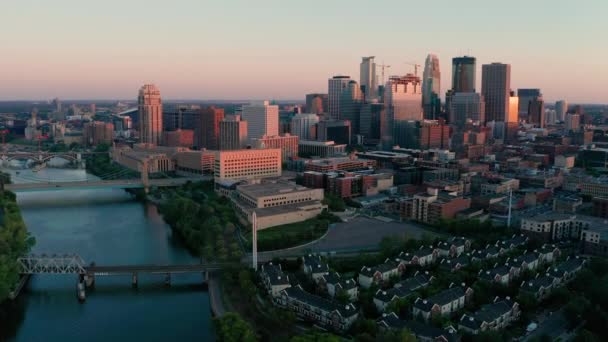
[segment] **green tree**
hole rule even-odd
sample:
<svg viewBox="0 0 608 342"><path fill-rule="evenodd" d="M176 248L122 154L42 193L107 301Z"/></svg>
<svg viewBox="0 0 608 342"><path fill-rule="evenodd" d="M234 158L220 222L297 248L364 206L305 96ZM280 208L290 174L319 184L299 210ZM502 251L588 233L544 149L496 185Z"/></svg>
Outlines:
<svg viewBox="0 0 608 342"><path fill-rule="evenodd" d="M313 333L308 333L304 335L295 336L291 338L290 342L339 342L342 340L338 336L332 335L334 334L325 333L311 332Z"/></svg>
<svg viewBox="0 0 608 342"><path fill-rule="evenodd" d="M256 342L256 335L252 327L237 314L235 313L228 313L220 318L214 319L218 341L225 342Z"/></svg>

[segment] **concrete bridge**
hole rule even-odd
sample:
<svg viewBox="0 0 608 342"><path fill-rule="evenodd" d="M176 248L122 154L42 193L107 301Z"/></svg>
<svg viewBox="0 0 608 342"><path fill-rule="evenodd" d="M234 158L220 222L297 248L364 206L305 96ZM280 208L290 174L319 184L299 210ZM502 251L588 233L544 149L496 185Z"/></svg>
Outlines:
<svg viewBox="0 0 608 342"><path fill-rule="evenodd" d="M202 177L193 177L189 178L147 179L147 185L145 179L105 180L78 181L70 182L45 182L10 184L5 184L4 189L16 192L53 191L68 190L103 189L110 189L114 188L121 189L146 188L153 187L175 187L180 186L188 182L194 182L204 180Z"/></svg>
<svg viewBox="0 0 608 342"><path fill-rule="evenodd" d="M74 151L64 152L56 152L34 151L29 152L23 151L7 152L9 151L0 151L0 159L4 162L9 162L13 160L23 160L25 161L30 160L37 164L42 164L47 162L53 158L61 158L71 162L78 163L79 165L83 164L83 155L100 154L108 154L108 152L78 152Z"/></svg>
<svg viewBox="0 0 608 342"><path fill-rule="evenodd" d="M78 276L77 296L81 300L85 300L86 296L86 288L93 287L95 283L95 277L102 276L131 275L132 279L132 287L138 287L138 274L153 274L164 275L164 279L165 285L170 286L172 274L195 273L201 273L203 283L208 281L210 272L239 264L223 262L175 265L127 265L101 266L93 264L87 266L81 257L77 255L46 255L30 255L18 259L22 275L26 280L30 275L53 274L72 274Z"/></svg>

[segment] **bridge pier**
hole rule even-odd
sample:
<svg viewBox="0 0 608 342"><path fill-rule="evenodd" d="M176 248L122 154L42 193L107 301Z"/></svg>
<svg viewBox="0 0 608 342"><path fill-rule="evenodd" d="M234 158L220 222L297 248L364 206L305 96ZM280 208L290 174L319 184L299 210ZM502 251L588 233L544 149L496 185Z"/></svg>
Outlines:
<svg viewBox="0 0 608 342"><path fill-rule="evenodd" d="M94 274L90 273L88 273L84 275L84 282L87 288L89 288L94 287L95 283L95 278Z"/></svg>
<svg viewBox="0 0 608 342"><path fill-rule="evenodd" d="M86 295L85 284L83 281L79 281L77 285L77 296L80 302L84 302L86 299Z"/></svg>
<svg viewBox="0 0 608 342"><path fill-rule="evenodd" d="M166 273L165 276L165 286L170 286L171 284L171 273Z"/></svg>
<svg viewBox="0 0 608 342"><path fill-rule="evenodd" d="M133 273L132 276L132 286L133 288L137 288L138 286L138 275L137 273Z"/></svg>

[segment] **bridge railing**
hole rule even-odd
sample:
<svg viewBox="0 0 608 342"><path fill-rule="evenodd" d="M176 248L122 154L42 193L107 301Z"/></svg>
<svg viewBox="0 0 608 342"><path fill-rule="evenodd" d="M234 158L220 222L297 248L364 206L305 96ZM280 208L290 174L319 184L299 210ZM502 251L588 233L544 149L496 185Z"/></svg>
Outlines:
<svg viewBox="0 0 608 342"><path fill-rule="evenodd" d="M49 255L43 254L41 255L30 255L17 259L21 269L22 274L84 274L86 273L84 260L80 256L76 255Z"/></svg>

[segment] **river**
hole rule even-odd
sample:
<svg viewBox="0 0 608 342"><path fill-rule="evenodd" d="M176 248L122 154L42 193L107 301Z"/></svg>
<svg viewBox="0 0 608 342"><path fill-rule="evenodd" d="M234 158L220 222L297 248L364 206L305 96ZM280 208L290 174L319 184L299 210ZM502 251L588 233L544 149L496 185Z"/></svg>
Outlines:
<svg viewBox="0 0 608 342"><path fill-rule="evenodd" d="M170 289L165 287L161 276L140 276L138 289L131 288L131 277L97 276L94 290L88 290L86 302L80 304L76 297L76 275L40 275L32 277L27 289L12 305L10 319L0 323L0 340L22 341L213 341L209 296L203 285L201 274L173 275ZM77 253L88 263L92 262L101 265L196 263L197 259L191 256L172 235L153 205L136 202L123 190L66 190L60 191L18 193L17 200L27 227L37 241L32 253ZM35 174L30 170L9 170L15 182L27 182L36 179L67 180L82 180L93 177L82 170L46 168Z"/></svg>

